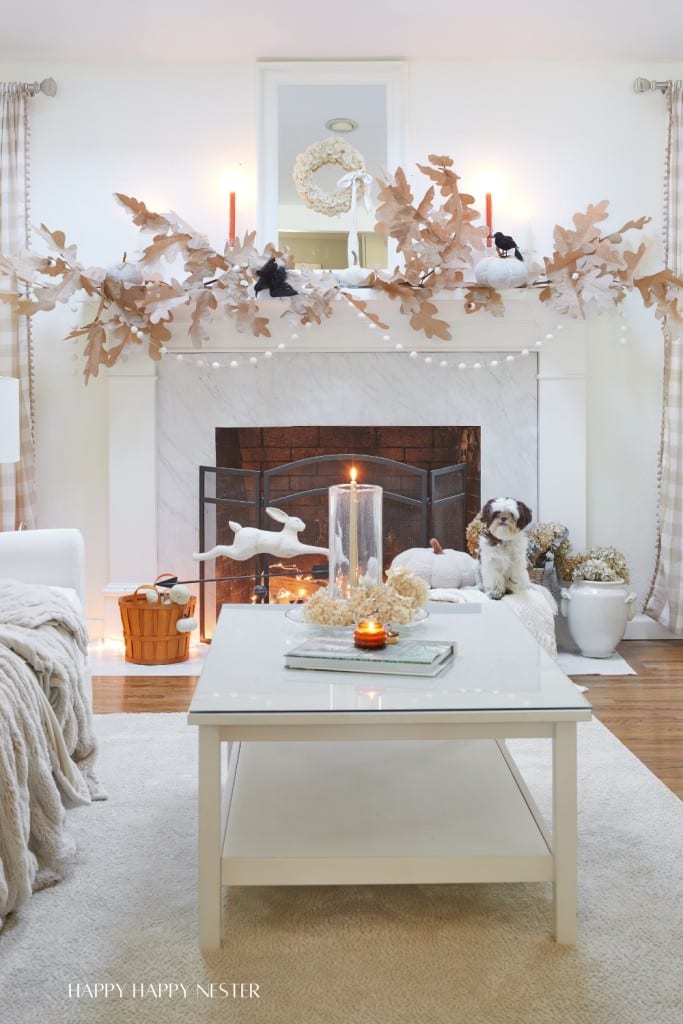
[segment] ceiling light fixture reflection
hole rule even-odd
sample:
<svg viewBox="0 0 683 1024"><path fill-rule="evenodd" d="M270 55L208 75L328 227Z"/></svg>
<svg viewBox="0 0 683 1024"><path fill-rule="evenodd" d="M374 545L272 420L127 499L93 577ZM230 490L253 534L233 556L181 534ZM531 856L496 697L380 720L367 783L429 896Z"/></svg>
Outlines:
<svg viewBox="0 0 683 1024"><path fill-rule="evenodd" d="M358 123L352 119L347 117L335 117L325 122L325 127L329 130L336 133L349 133L358 129Z"/></svg>

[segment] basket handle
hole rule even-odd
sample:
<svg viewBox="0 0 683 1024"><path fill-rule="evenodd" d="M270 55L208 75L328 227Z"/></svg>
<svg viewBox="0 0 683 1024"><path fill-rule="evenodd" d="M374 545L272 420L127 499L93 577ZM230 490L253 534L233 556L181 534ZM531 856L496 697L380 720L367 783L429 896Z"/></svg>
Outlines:
<svg viewBox="0 0 683 1024"><path fill-rule="evenodd" d="M176 578L174 574L170 572L162 572L155 578L154 583L155 587L159 582L159 581L165 577Z"/></svg>
<svg viewBox="0 0 683 1024"><path fill-rule="evenodd" d="M135 589L134 594L135 595L142 591L147 591L149 590L154 592L159 595L162 594L155 585L140 585Z"/></svg>

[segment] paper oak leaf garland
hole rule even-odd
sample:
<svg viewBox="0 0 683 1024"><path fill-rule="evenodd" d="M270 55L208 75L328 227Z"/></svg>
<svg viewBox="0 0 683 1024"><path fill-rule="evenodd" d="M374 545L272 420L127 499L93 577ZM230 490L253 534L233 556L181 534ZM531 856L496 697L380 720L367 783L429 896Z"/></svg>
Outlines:
<svg viewBox="0 0 683 1024"><path fill-rule="evenodd" d="M202 349L211 322L219 315L230 319L238 332L257 338L270 338L270 319L254 293L259 271L272 256L287 270L293 269L291 255L269 243L259 252L254 231L216 251L205 236L174 213L157 214L138 199L117 192L114 196L138 228L152 237L138 258L103 268L82 266L75 245L67 243L66 234L41 225L37 232L47 251L46 256L30 251L15 257L0 255L0 273L23 284L23 292L0 293L0 300L13 303L19 315L34 316L80 295L99 300L93 320L69 333L69 339L83 339L84 380L115 364L127 348L145 345L150 359L160 360L179 309L189 309L189 337L193 348ZM403 168L379 181L376 231L393 240L402 263L391 271L373 270L364 286L383 292L417 333L446 342L453 340L448 322L439 315L439 296L461 290L464 310L471 315L484 310L496 318L505 316L504 297L493 288L471 282L475 255L485 252L488 230L468 193L461 190L450 156L429 155L427 163L416 166L428 183L422 198L415 197ZM642 277L637 273L647 245L629 248L623 235L643 229L649 218L632 219L615 231L602 230L608 215L607 199L573 215L573 227L555 226L553 254L531 269L536 278L529 288L560 315L577 318L616 310L629 291L636 291L658 319L665 321L673 339L683 337L683 280L666 268ZM330 273L300 269L295 294L278 299L278 317L293 325L320 325L334 315L336 298L342 297L368 319L371 325L386 330L390 326ZM182 262L182 279L168 276L168 268Z"/></svg>

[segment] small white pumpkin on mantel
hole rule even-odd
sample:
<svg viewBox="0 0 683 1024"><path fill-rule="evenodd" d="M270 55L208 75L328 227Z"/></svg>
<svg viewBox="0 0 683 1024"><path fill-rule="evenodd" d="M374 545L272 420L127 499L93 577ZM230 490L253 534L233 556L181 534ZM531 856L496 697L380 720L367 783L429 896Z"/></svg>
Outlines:
<svg viewBox="0 0 683 1024"><path fill-rule="evenodd" d="M528 284L528 268L525 262L511 257L488 257L479 261L474 268L474 275L477 283L497 290L501 289L519 287Z"/></svg>
<svg viewBox="0 0 683 1024"><path fill-rule="evenodd" d="M431 589L472 587L477 585L476 560L466 552L442 548L437 539L433 538L428 548L411 548L399 553L391 562L391 569L400 568L409 570L428 584Z"/></svg>
<svg viewBox="0 0 683 1024"><path fill-rule="evenodd" d="M373 271L366 268L356 265L334 270L332 272L334 276L341 285L352 288L356 288L368 286L371 282L373 275Z"/></svg>

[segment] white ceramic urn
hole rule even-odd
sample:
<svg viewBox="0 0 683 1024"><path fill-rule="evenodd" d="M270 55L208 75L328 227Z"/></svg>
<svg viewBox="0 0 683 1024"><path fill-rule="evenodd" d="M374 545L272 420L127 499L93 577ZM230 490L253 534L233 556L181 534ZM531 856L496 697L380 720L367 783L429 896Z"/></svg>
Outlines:
<svg viewBox="0 0 683 1024"><path fill-rule="evenodd" d="M627 585L621 581L611 582L600 582L581 580L572 583L569 588L561 590L561 612L566 617L570 634L583 656L594 658L606 658L611 656L624 634L627 623L634 616L636 594L629 591Z"/></svg>

